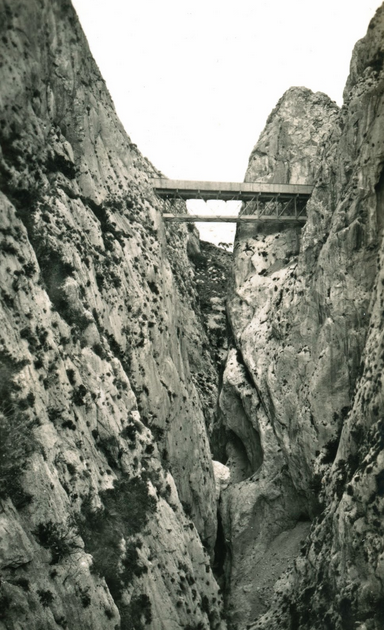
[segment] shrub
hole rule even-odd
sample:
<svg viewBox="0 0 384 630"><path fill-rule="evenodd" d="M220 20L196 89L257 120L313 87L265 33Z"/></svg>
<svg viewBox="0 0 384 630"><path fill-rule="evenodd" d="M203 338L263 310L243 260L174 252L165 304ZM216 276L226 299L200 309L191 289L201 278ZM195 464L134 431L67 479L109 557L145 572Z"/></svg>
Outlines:
<svg viewBox="0 0 384 630"><path fill-rule="evenodd" d="M58 408L54 407L50 407L47 409L47 413L50 421L54 423L57 420L61 420L62 418L63 409Z"/></svg>
<svg viewBox="0 0 384 630"><path fill-rule="evenodd" d="M91 598L89 594L87 593L82 593L81 596L81 602L83 607L86 608L91 605Z"/></svg>
<svg viewBox="0 0 384 630"><path fill-rule="evenodd" d="M27 414L17 410L10 404L4 405L0 413L0 498L10 497L17 508L22 508L30 502L32 497L24 491L21 485L21 476L26 467L29 457L37 448L37 443L33 435L32 431L34 423Z"/></svg>
<svg viewBox="0 0 384 630"><path fill-rule="evenodd" d="M163 439L164 435L164 429L156 425L151 425L150 429L154 437L157 442Z"/></svg>
<svg viewBox="0 0 384 630"><path fill-rule="evenodd" d="M107 460L108 464L111 468L116 468L118 460L118 456L120 448L118 439L113 435L105 437L100 437L97 445L99 449L105 456Z"/></svg>
<svg viewBox="0 0 384 630"><path fill-rule="evenodd" d="M124 519L127 536L136 534L143 530L147 522L149 514L156 511L156 499L152 496L148 494L148 489L147 484L141 479L136 477L130 480L122 480L116 483L114 490L106 490L103 494L103 500L107 508L111 509L115 504L118 508L120 513Z"/></svg>
<svg viewBox="0 0 384 630"><path fill-rule="evenodd" d="M62 428L67 428L71 430L76 430L76 426L73 422L72 420L65 420L62 424Z"/></svg>
<svg viewBox="0 0 384 630"><path fill-rule="evenodd" d="M15 585L20 586L24 591L28 592L30 589L30 583L28 579L22 576L19 577L14 579L12 583Z"/></svg>
<svg viewBox="0 0 384 630"><path fill-rule="evenodd" d="M122 283L121 278L115 274L111 274L111 276L110 280L112 284L115 288L120 288Z"/></svg>
<svg viewBox="0 0 384 630"><path fill-rule="evenodd" d="M156 294L154 295L159 295L159 289L156 283L152 281L147 281L148 286L152 293Z"/></svg>
<svg viewBox="0 0 384 630"><path fill-rule="evenodd" d="M28 342L29 347L33 351L37 349L39 344L38 345L38 340L34 332L31 327L25 326L20 332L20 337Z"/></svg>
<svg viewBox="0 0 384 630"><path fill-rule="evenodd" d="M185 514L187 517L191 518L192 514L192 509L191 505L187 502L185 501L181 501L182 506Z"/></svg>
<svg viewBox="0 0 384 630"><path fill-rule="evenodd" d="M103 273L97 272L96 275L96 282L99 289L100 290L104 287L105 283L105 277Z"/></svg>
<svg viewBox="0 0 384 630"><path fill-rule="evenodd" d="M74 370L70 368L71 369L67 369L66 372L68 379L71 385L74 385L76 381L75 372Z"/></svg>
<svg viewBox="0 0 384 630"><path fill-rule="evenodd" d="M136 441L136 434L138 433L138 429L135 424L130 424L123 429L121 433L121 437L125 438L124 439L132 441L134 444Z"/></svg>
<svg viewBox="0 0 384 630"><path fill-rule="evenodd" d="M152 619L151 604L149 597L145 594L140 594L139 596L133 597L128 605L123 605L120 610L121 622L121 630L132 630L133 627L136 630L144 630L144 624L151 624ZM144 623L143 622L143 616L144 618Z"/></svg>
<svg viewBox="0 0 384 630"><path fill-rule="evenodd" d="M23 267L25 275L30 278L34 277L32 276L37 272L35 264L32 262L27 262Z"/></svg>
<svg viewBox="0 0 384 630"><path fill-rule="evenodd" d="M77 471L76 467L70 462L66 462L67 469L70 475L75 475Z"/></svg>
<svg viewBox="0 0 384 630"><path fill-rule="evenodd" d="M121 577L123 584L127 585L132 582L134 576L138 577L148 571L147 567L145 565L141 565L139 561L139 557L137 549L138 545L137 541L126 543L126 550L125 555L122 561L123 569L121 573Z"/></svg>
<svg viewBox="0 0 384 630"><path fill-rule="evenodd" d="M2 244L2 249L4 253L8 253L12 255L17 255L17 250L14 246L13 244L8 241L4 241Z"/></svg>
<svg viewBox="0 0 384 630"><path fill-rule="evenodd" d="M201 602L201 610L206 613L209 614L210 609L208 597L205 595L203 595Z"/></svg>
<svg viewBox="0 0 384 630"><path fill-rule="evenodd" d="M53 601L54 597L54 594L49 590L45 590L41 589L37 591L41 602L44 607L47 607Z"/></svg>
<svg viewBox="0 0 384 630"><path fill-rule="evenodd" d="M92 349L96 355L97 354L101 359L105 359L107 356L107 354L104 349L101 343L97 342L92 347Z"/></svg>
<svg viewBox="0 0 384 630"><path fill-rule="evenodd" d="M33 533L38 540L40 545L51 551L52 557L51 564L56 564L61 560L73 553L77 550L81 548L77 543L76 538L77 535L73 527L49 521L46 523L40 523L33 532Z"/></svg>
<svg viewBox="0 0 384 630"><path fill-rule="evenodd" d="M122 605L121 598L123 590L132 580L134 575L139 576L147 570L145 566L140 565L137 549L139 542L135 540L126 541L126 550L124 555L121 549L121 541L137 534L142 531L148 520L149 515L156 510L156 499L149 495L147 485L141 478L123 479L115 482L114 488L100 492L104 508L93 510L89 496L83 503L82 511L78 524L80 533L84 540L86 552L93 555L93 571L104 577L112 596L120 609Z"/></svg>
<svg viewBox="0 0 384 630"><path fill-rule="evenodd" d="M85 401L84 398L86 395L88 391L82 383L78 387L73 389L72 398L73 402L76 406L80 406L85 405Z"/></svg>

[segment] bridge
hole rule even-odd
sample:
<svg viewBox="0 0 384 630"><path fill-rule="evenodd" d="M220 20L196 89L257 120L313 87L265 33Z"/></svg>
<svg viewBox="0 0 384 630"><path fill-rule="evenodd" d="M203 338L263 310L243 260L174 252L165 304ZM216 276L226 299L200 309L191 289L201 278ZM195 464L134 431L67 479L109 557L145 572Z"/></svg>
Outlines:
<svg viewBox="0 0 384 630"><path fill-rule="evenodd" d="M164 220L176 222L249 222L270 221L302 223L306 222L306 204L313 190L313 186L305 185L294 185L256 182L246 183L171 180L164 178L152 179L154 192L161 198L169 200L185 200L192 199L215 200L252 202L252 214L237 216L210 215L168 214L163 215Z"/></svg>

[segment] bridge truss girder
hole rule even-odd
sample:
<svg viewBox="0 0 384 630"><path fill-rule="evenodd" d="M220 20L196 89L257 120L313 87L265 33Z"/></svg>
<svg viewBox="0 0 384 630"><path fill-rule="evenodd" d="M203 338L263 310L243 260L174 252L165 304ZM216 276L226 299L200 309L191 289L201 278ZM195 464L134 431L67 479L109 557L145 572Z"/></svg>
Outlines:
<svg viewBox="0 0 384 630"><path fill-rule="evenodd" d="M306 209L307 197L299 195L290 196L277 194L259 194L244 202L243 214L239 216L240 220L245 214L247 217L252 216L261 220L282 220L286 219L291 220L295 219L300 220L306 219ZM184 199L177 196L177 193L172 193L172 196L166 197L170 202ZM167 214L163 217L167 220L171 220L171 215ZM217 216L218 221L224 220L225 216ZM201 215L201 222L205 218ZM227 201L235 200L237 199L227 199Z"/></svg>

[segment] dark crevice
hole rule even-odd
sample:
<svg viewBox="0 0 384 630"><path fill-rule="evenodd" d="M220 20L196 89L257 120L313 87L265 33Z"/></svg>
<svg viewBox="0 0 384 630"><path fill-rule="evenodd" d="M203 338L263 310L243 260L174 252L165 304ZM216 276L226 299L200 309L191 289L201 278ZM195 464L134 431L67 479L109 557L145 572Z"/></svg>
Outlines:
<svg viewBox="0 0 384 630"><path fill-rule="evenodd" d="M227 557L228 550L226 544L224 531L221 518L220 511L218 511L217 518L218 519L217 534L214 550L214 558L212 566L212 570L216 580L220 587L223 592L226 586L225 568L225 564Z"/></svg>
<svg viewBox="0 0 384 630"><path fill-rule="evenodd" d="M243 369L244 374L244 378L245 378L247 383L254 388L255 384L252 375L247 366L243 358L242 352L238 347L236 357L238 363Z"/></svg>

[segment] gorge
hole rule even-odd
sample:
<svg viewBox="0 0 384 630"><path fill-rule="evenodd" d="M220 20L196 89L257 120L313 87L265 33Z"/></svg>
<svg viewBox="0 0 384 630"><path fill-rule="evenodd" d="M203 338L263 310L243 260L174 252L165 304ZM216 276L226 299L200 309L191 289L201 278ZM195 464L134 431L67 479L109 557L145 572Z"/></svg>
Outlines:
<svg viewBox="0 0 384 630"><path fill-rule="evenodd" d="M0 298L0 630L145 630L382 630L384 626L384 487L383 396L382 392L384 275L383 247L384 181L384 4L354 49L341 109L325 95L298 86L288 90L276 105L250 157L245 181L314 185L305 226L239 224L233 254L201 241L191 224L165 224L161 216L169 206L154 194L151 179L163 176L140 152L124 131L69 0L0 0L1 99L0 136ZM177 201L172 210L185 214L185 202ZM249 202L240 212L252 213Z"/></svg>

